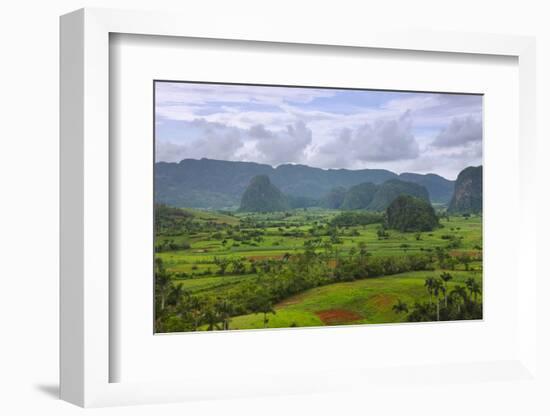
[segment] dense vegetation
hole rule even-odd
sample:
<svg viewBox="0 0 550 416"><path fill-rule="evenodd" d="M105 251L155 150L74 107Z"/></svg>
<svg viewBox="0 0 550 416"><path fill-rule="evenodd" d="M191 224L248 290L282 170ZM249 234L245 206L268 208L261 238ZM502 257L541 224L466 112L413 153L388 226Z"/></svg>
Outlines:
<svg viewBox="0 0 550 416"><path fill-rule="evenodd" d="M464 169L455 183L435 175L397 174L383 170L324 170L301 165L282 165L276 168L255 163L219 161L203 159L157 164L155 170L155 319L156 332L169 332L349 324L482 319L482 167ZM453 197L448 208L431 202L448 202Z"/></svg>
<svg viewBox="0 0 550 416"><path fill-rule="evenodd" d="M393 200L387 209L386 213L387 227L398 230L402 232L431 231L439 225L439 221L432 206L424 200L407 195L401 195Z"/></svg>
<svg viewBox="0 0 550 416"><path fill-rule="evenodd" d="M346 212L313 208L288 210L277 212L212 212L157 205L155 211L156 220L155 291L155 327L157 332L233 329L433 320L481 318L481 221L479 216L447 216L434 231L404 232L388 228L386 214L362 211ZM428 278L439 279L444 273L450 274L453 280L442 283L445 289L424 286ZM393 310L398 303L402 311Z"/></svg>

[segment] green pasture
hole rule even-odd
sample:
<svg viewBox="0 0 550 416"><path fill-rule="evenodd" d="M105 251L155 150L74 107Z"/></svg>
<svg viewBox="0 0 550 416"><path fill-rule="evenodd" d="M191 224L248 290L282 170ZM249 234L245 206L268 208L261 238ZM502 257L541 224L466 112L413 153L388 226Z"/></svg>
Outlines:
<svg viewBox="0 0 550 416"><path fill-rule="evenodd" d="M276 313L268 315L269 321L267 327L272 328L318 326L344 324L371 324L403 322L406 316L397 314L391 308L400 299L412 307L415 302L428 301L429 296L424 286L425 279L429 277L438 277L442 271L414 272L376 278L370 278L349 282L337 283L312 289L287 299L275 306ZM231 320L230 329L251 329L264 328L263 314L251 314L235 317ZM449 290L456 285L463 285L466 278L473 277L481 283L481 272L473 272L457 271L451 273L453 278L449 283ZM322 321L321 316L334 316L333 320L328 323Z"/></svg>
<svg viewBox="0 0 550 416"><path fill-rule="evenodd" d="M259 221L297 222L300 227L267 227L260 230L263 234L260 242L251 240L243 242L227 236L225 232L220 232L223 238L212 238L213 232L204 232L193 235L169 236L157 236L158 240L167 239L180 243L184 241L190 244L190 249L159 252L156 255L163 260L168 270L173 272L198 273L210 269L214 277L217 269L214 263L214 257L241 258L247 260L260 260L280 257L303 249L304 242L314 237L307 233L314 223L327 223L338 211L311 210L305 212L301 211L286 218L279 214L238 214L230 216L206 212L200 215L213 219L217 215L221 215L219 221L238 221L247 218ZM379 239L377 235L378 224L339 228L339 243L333 247L344 254L362 242L366 244L368 252L372 255L400 255L433 251L437 247L446 247L450 241L442 236L453 236L459 239L461 243L459 248L452 250L457 255L461 252L472 252L482 246L481 230L482 222L480 215L468 218L456 216L441 220L442 227L431 232L415 233L405 233L389 230L389 238ZM284 236L288 231L299 230L305 232L304 237ZM245 232L254 229L243 227L239 229ZM329 237L322 236L318 238L329 241ZM307 219L311 223L304 223Z"/></svg>

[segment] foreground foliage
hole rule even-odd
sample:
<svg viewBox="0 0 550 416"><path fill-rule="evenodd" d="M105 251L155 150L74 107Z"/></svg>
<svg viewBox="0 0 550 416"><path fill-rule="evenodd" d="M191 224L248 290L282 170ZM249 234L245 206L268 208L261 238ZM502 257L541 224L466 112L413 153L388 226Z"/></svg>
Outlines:
<svg viewBox="0 0 550 416"><path fill-rule="evenodd" d="M155 274L155 327L157 332L167 332L362 323L399 322L409 320L437 320L437 304L433 302L415 315L416 303L423 307L428 301L424 280L428 277L438 278L444 271L453 275L452 285L465 286L466 277L471 277L481 285L481 248L480 217L451 217L442 221L442 227L430 232L404 233L385 227L382 214L301 209L274 213L222 213L188 210L175 210L162 206L157 212L162 227L157 228ZM464 300L461 314L447 312L443 299L439 307L439 319L473 319L475 313ZM392 308L399 298L409 311L396 313ZM458 301L450 298L449 287L446 305L456 306ZM481 308L481 296L478 292L477 301Z"/></svg>

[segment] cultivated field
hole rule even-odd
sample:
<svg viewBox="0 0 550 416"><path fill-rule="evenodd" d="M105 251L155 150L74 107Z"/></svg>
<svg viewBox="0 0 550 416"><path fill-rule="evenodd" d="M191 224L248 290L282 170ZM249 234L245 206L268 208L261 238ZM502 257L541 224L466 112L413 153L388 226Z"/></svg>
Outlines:
<svg viewBox="0 0 550 416"><path fill-rule="evenodd" d="M341 212L321 209L302 209L276 213L221 213L167 208L157 217L156 259L161 272L187 297L196 310L194 315L189 311L180 312L181 318L166 319L156 328L162 332L216 329L241 329L379 323L426 320L431 316L443 319L472 319L463 311L478 301L481 314L482 246L482 216L453 216L440 218L440 227L428 232L405 233L389 229L382 229L380 223L337 226L335 220ZM436 289L426 282L437 280L444 272L452 276ZM279 287L278 282L295 277L302 272L305 280ZM157 299L168 302L170 298L169 290L157 287ZM421 258L422 265L413 267L410 271L399 264ZM444 307L455 304L456 311L447 313ZM162 316L163 309L157 306L157 316ZM461 300L450 292L463 293ZM264 299L261 305L251 299ZM249 292L260 290L252 296Z"/></svg>

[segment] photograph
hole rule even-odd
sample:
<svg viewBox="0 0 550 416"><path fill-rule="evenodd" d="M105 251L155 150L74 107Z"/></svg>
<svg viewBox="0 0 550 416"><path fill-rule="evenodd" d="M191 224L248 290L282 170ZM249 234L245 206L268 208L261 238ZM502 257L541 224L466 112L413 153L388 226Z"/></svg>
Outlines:
<svg viewBox="0 0 550 416"><path fill-rule="evenodd" d="M154 80L153 84L154 132L154 246L150 248L154 263L154 333L275 329L354 325L483 320L483 94L281 85L232 84L181 80Z"/></svg>

